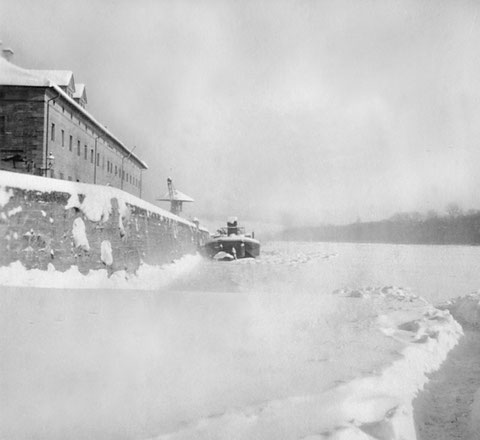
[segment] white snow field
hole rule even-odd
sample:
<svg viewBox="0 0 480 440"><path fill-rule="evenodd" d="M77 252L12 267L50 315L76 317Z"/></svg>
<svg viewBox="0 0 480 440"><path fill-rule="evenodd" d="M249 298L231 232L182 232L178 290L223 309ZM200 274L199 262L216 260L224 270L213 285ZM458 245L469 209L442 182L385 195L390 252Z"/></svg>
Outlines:
<svg viewBox="0 0 480 440"><path fill-rule="evenodd" d="M61 273L51 266L49 272L27 271L18 262L0 270L0 438L37 439L380 439L430 440L436 438L422 426L433 422L429 395L415 399L428 380L429 374L448 365L447 355L461 347L464 331L449 311L464 325L469 335L479 323L480 296L464 296L480 287L480 249L472 247L411 246L311 243L270 243L263 246L261 259L224 263L207 261L197 256L188 256L172 264L160 267L143 266L135 276L119 272L108 279L106 271L94 271L85 276L74 269ZM471 401L465 406L465 436L480 432L480 394L473 389ZM438 410L451 411L454 405Z"/></svg>

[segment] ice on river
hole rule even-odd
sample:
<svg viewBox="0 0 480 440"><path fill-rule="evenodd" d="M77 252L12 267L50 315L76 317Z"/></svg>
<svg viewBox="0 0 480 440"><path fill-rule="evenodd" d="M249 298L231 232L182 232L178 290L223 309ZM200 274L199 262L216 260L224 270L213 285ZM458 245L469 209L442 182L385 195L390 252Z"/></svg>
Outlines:
<svg viewBox="0 0 480 440"><path fill-rule="evenodd" d="M207 261L192 255L164 267L143 266L135 277L121 272L108 279L106 271L96 271L84 276L74 269L61 273L52 266L48 272L26 271L19 263L0 269L0 390L0 438L37 439L92 438L121 439L415 439L412 400L464 333L447 308L438 309L432 305L478 289L480 282L475 267L480 255L479 248L305 243L266 243L260 259L225 263Z"/></svg>

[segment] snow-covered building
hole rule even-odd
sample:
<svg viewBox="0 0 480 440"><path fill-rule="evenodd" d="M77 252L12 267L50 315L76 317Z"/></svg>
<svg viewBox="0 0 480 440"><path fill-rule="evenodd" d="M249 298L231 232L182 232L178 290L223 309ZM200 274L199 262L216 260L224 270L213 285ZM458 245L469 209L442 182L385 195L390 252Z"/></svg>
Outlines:
<svg viewBox="0 0 480 440"><path fill-rule="evenodd" d="M142 171L148 167L138 156L86 110L87 98L85 84L76 84L73 72L64 70L33 70L17 67L4 56L0 58L0 169L88 183L109 185L123 189L133 194L141 196L142 190Z"/></svg>

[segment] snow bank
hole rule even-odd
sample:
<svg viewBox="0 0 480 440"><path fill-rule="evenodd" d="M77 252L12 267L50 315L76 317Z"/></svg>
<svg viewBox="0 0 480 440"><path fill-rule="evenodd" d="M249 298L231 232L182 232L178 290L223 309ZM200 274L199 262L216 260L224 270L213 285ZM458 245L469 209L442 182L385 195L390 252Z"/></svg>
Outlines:
<svg viewBox="0 0 480 440"><path fill-rule="evenodd" d="M469 327L480 330L480 291L464 296L455 298L442 303L439 308L449 310L458 322Z"/></svg>
<svg viewBox="0 0 480 440"><path fill-rule="evenodd" d="M333 292L354 301L358 298L377 307L383 302L386 313L378 315L369 325L395 341L397 347L392 354L396 360L379 371L373 371L365 377L357 378L318 394L293 396L242 408L232 408L223 413L201 419L182 429L155 437L154 440L215 439L290 439L294 438L311 439L359 440L376 439L415 439L412 402L417 392L427 381L426 374L438 368L462 334L462 329L447 311L438 310L404 289L388 286L377 288L342 289ZM361 357L352 352L352 357ZM369 356L368 352L362 356Z"/></svg>
<svg viewBox="0 0 480 440"><path fill-rule="evenodd" d="M92 270L86 275L81 274L75 265L63 273L56 271L51 263L47 271L36 269L28 270L19 262L15 262L5 267L0 267L0 285L9 286L20 286L50 288L70 288L74 287L78 289L128 289L151 290L163 287L191 270L202 260L201 255L187 255L169 264L161 266L141 265L135 274L129 274L124 271L119 271L109 275L106 269ZM109 243L101 244L106 265L110 261L109 248ZM88 242L84 243L80 240L82 236L80 232L78 245L88 246Z"/></svg>

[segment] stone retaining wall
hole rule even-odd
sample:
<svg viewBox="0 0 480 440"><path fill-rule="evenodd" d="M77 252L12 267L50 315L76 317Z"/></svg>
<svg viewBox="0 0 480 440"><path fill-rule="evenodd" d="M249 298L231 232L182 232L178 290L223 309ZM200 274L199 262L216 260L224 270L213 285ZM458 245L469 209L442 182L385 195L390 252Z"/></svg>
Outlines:
<svg viewBox="0 0 480 440"><path fill-rule="evenodd" d="M115 188L77 183L0 171L0 266L19 260L28 268L47 269L49 262L58 270L65 270L75 264L84 273L92 269L106 268L110 271L122 270L135 271L142 262L150 264L163 264L188 253L193 253L210 237L206 230L138 198Z"/></svg>

